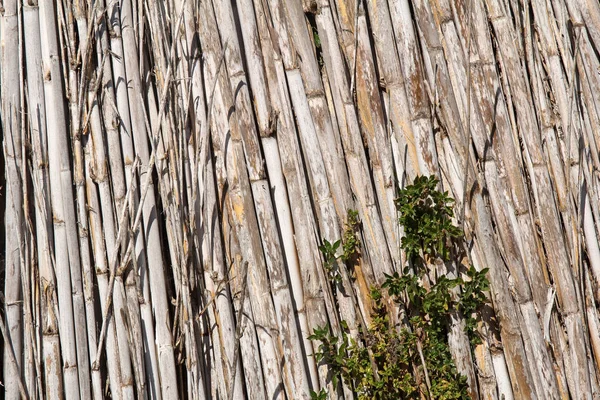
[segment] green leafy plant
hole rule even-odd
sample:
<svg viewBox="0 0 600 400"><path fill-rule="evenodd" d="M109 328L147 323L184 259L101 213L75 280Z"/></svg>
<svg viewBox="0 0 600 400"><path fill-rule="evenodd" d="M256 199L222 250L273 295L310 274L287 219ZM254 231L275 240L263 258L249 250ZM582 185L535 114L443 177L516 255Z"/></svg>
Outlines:
<svg viewBox="0 0 600 400"><path fill-rule="evenodd" d="M348 338L345 331L342 332L341 338L331 334L328 327L318 327L314 329L313 334L308 337L309 340L318 341L320 342L318 350L315 354L315 358L318 363L327 365L329 370L328 377L336 387L338 383L345 365L346 353L348 346Z"/></svg>
<svg viewBox="0 0 600 400"><path fill-rule="evenodd" d="M325 239L319 249L323 255L324 259L324 267L328 274L329 278L332 283L341 282L342 278L337 263L339 256L335 256L341 244L341 240L331 243Z"/></svg>
<svg viewBox="0 0 600 400"><path fill-rule="evenodd" d="M489 291L489 282L486 276L489 269L485 268L480 271L471 266L467 271L467 275L470 279L467 281L462 281L462 290L459 303L460 310L465 317L465 329L473 346L481 343L481 337L475 333L477 322L477 318L476 313L481 306L486 302L485 292Z"/></svg>
<svg viewBox="0 0 600 400"><path fill-rule="evenodd" d="M431 399L469 399L467 379L458 372L451 355L448 340L450 314L457 309L465 316L465 330L474 346L481 340L477 333L477 312L485 301L489 283L486 277L487 269L479 271L471 266L465 270L466 277L437 276L435 282L431 282L429 267L434 260L451 261L452 256L458 259L456 242L463 236L461 230L453 225L452 198L436 189L439 182L433 177L418 177L413 184L400 191L396 202L405 231L401 246L406 253L409 263L401 273L388 274L381 288L372 288L373 311L370 324L361 328L357 338L350 337L344 322L340 336L332 335L328 327L317 328L309 338L319 342L316 361L327 366L331 380L335 387L340 380L353 389L359 399L420 399L424 394ZM325 242L321 248L326 262L333 263L340 258L346 262L357 254L359 246L357 235L360 228L357 213L349 212L342 244ZM401 327L392 325L386 299L392 300L405 312L406 320ZM312 398L324 399L327 393L322 390ZM341 244L343 255L335 256ZM455 258L455 264L461 265Z"/></svg>
<svg viewBox="0 0 600 400"><path fill-rule="evenodd" d="M315 15L312 11L305 14L312 29L313 39L316 54L320 69L323 68L324 64L323 55L323 51L321 39L319 35L315 17Z"/></svg>
<svg viewBox="0 0 600 400"><path fill-rule="evenodd" d="M344 330L339 338L330 334L328 328L319 328L308 338L312 340L317 340L321 343L315 355L318 362L328 366L330 378L335 387L341 378L348 384L353 385L359 399L381 399L388 400L404 398L414 398L418 392L416 383L407 369L415 356L411 352L413 338L404 331L399 333L390 323L387 310L383 305L380 298L374 292L375 311L370 328L361 334L362 340L358 341L352 338Z"/></svg>
<svg viewBox="0 0 600 400"><path fill-rule="evenodd" d="M356 260L359 254L360 242L358 238L358 233L360 222L357 210L348 210L348 214L342 239L332 243L325 239L319 249L323 256L324 260L324 267L328 274L331 283L337 283L342 281L341 273L338 264L338 259L351 266ZM341 246L342 252L340 255L336 255Z"/></svg>
<svg viewBox="0 0 600 400"><path fill-rule="evenodd" d="M358 238L358 234L360 226L360 222L358 214L358 211L350 209L347 213L347 220L345 226L343 237L343 247L342 245L343 252L340 258L345 262L355 262L359 254L360 242Z"/></svg>
<svg viewBox="0 0 600 400"><path fill-rule="evenodd" d="M315 27L312 28L313 34L313 38L315 45L316 48L320 50L321 48L321 43L317 28Z"/></svg>
<svg viewBox="0 0 600 400"><path fill-rule="evenodd" d="M312 390L310 392L311 400L326 400L327 398L327 392L325 389L321 389L318 393Z"/></svg>
<svg viewBox="0 0 600 400"><path fill-rule="evenodd" d="M437 191L438 180L434 177L426 177L422 176L416 178L413 184L399 191L399 196L396 200L396 205L400 213L400 224L404 227L405 235L402 239L401 247L405 250L408 257L412 261L421 255L431 257L439 257L444 260L448 260L448 251L451 241L463 235L460 229L452 224L453 211L452 207L454 200L445 192Z"/></svg>

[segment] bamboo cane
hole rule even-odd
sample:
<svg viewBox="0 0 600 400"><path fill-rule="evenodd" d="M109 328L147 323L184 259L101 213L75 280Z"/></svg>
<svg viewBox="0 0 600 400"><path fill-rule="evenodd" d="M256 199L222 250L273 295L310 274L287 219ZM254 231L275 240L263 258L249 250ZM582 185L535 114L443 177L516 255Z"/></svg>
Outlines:
<svg viewBox="0 0 600 400"><path fill-rule="evenodd" d="M80 292L79 268L80 268L79 254L72 189L72 175L67 152L63 151L67 146L66 114L61 100L64 96L61 70L59 62L57 32L54 5L43 2L40 6L40 30L46 33L41 38L45 96L47 115L47 127L49 151L50 180L55 239L55 264L57 280L57 289L60 312L60 330L61 350L64 362L65 398L80 398L78 382L76 340L74 333L74 317L71 296L73 291Z"/></svg>
<svg viewBox="0 0 600 400"><path fill-rule="evenodd" d="M2 18L3 39L2 50L3 77L2 82L2 117L3 149L7 179L6 183L9 189L3 193L8 193L6 204L5 227L6 259L4 265L6 270L4 284L5 300L3 304L6 317L6 331L2 320L4 342L12 344L5 350L3 362L4 378L7 385L6 397L10 399L17 399L20 395L19 382L22 382L23 362L21 355L23 350L22 328L22 307L21 274L20 267L21 259L20 245L16 232L22 232L23 222L21 179L19 175L19 166L22 162L21 135L21 119L19 114L21 110L21 84L19 58L14 56L19 50L20 25L17 1L10 1L3 4L4 8Z"/></svg>

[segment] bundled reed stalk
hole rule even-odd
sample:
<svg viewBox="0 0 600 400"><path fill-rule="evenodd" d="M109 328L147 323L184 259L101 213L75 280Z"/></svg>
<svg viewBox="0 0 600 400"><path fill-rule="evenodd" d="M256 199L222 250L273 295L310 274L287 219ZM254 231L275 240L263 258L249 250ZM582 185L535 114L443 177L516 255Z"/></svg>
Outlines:
<svg viewBox="0 0 600 400"><path fill-rule="evenodd" d="M314 356L321 343L307 338L317 329L328 325L335 336L347 331L356 340L374 318L370 288L407 264L394 198L419 175L434 175L455 200L455 214L467 241L466 256L478 271L489 267L490 300L477 328L482 339L472 350L464 331L464 316L455 310L450 317L448 341L456 369L467 378L472 399L591 399L600 396L600 153L600 4L595 0L465 0L238 0L5 0L0 3L2 171L0 190L3 239L0 252L2 390L5 399L218 399L310 399L325 389L330 398L352 399L358 396L350 382L332 382L328 367ZM352 266L325 259L319 246L345 238L348 210L357 210L360 250ZM457 277L460 262L428 266Z"/></svg>

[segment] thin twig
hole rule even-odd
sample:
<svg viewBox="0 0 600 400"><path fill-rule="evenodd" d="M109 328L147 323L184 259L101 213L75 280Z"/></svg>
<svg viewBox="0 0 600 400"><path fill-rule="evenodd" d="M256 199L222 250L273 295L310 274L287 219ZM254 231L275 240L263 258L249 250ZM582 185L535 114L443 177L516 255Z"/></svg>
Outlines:
<svg viewBox="0 0 600 400"><path fill-rule="evenodd" d="M567 167L570 167L571 138L573 132L572 125L572 120L573 110L575 102L576 91L575 76L578 64L577 58L580 51L580 44L581 32L578 34L576 30L574 34L576 38L575 50L573 56L573 67L571 75L571 94L568 121L568 125L565 129L567 134L567 149L566 153L567 161ZM566 186L567 190L570 188L571 174L566 172Z"/></svg>
<svg viewBox="0 0 600 400"><path fill-rule="evenodd" d="M466 9L468 13L468 19L467 48L467 108L466 121L465 119L467 133L464 147L464 151L466 159L465 164L465 168L463 184L462 204L460 220L463 232L465 227L465 219L466 201L468 189L468 183L470 163L470 146L472 138L471 126L470 125L471 104L471 100L470 96L471 92L471 59L470 51L472 27L472 19L471 0L466 4Z"/></svg>
<svg viewBox="0 0 600 400"><path fill-rule="evenodd" d="M202 142L198 143L195 156L196 164L196 171L201 171L201 181L203 185L206 181L205 170L204 165L208 162L207 158L209 153L208 148L210 141L211 128L212 110L215 92L219 74L226 57L226 51L228 46L228 42L226 42L223 47L221 57L212 84L209 101L206 126L201 126L200 139ZM205 203L206 190L204 190L201 198L200 199L199 209L202 210ZM197 183L194 188L195 189L192 196L192 202L195 204L197 197ZM207 133L203 136L203 131Z"/></svg>
<svg viewBox="0 0 600 400"><path fill-rule="evenodd" d="M243 316L244 304L246 296L247 290L247 281L248 263L246 260L244 263L244 269L241 275L242 279L242 290L240 302L240 306L236 320L237 325L236 329L236 333L234 349L234 355L233 364L229 367L233 370L229 384L227 400L232 400L234 395L236 372L237 374L237 366L239 355L240 340L242 333L242 324L241 320Z"/></svg>
<svg viewBox="0 0 600 400"><path fill-rule="evenodd" d="M5 322L0 313L0 331L4 339L5 344L5 354L8 354L12 367L17 371L19 371L19 367L16 358L12 344L6 332ZM22 381L21 374L17 373L16 375L19 388L22 398L29 399L29 397L25 387ZM4 294L0 290L0 303L5 304Z"/></svg>
<svg viewBox="0 0 600 400"><path fill-rule="evenodd" d="M216 299L226 287L225 286L229 284L233 279L231 278L229 279L220 281L215 291L211 296L211 298L202 309L198 313L198 318L201 317L216 300Z"/></svg>
<svg viewBox="0 0 600 400"><path fill-rule="evenodd" d="M22 381L20 370L14 351L12 344L12 342L6 332L4 321L0 313L0 327L5 343L5 348L9 349L8 353L12 366L15 370L18 378L19 389L23 398L28 399L27 391ZM24 242L19 228L16 230L17 240L19 243L20 267L20 271L23 276L25 271L24 250L23 251ZM12 198L13 196L11 180L11 174L6 174L6 184L8 195ZM28 325L32 324L30 311L28 307L25 307L26 324ZM3 292L0 291L0 304L7 305L4 296ZM4 141L3 146L4 154L10 154L7 148L6 141ZM16 214L15 204L13 202L12 207L12 212ZM13 158L16 169L17 165L16 158ZM28 283L22 284L26 290L27 284ZM23 138L21 138L22 145L23 147ZM26 296L27 292L23 290ZM36 354L34 349L34 358Z"/></svg>
<svg viewBox="0 0 600 400"><path fill-rule="evenodd" d="M356 73L357 59L358 37L358 25L359 13L362 0L358 0L357 2L355 19L354 32L354 44L353 65L351 77L350 94L354 99L354 93L356 81Z"/></svg>
<svg viewBox="0 0 600 400"><path fill-rule="evenodd" d="M425 359L424 356L421 341L417 339L417 348L422 365L427 389L428 391L428 398L431 398L431 384Z"/></svg>
<svg viewBox="0 0 600 400"><path fill-rule="evenodd" d="M99 360L101 355L104 339L106 335L107 328L110 315L112 300L112 289L114 286L116 268L117 256L119 248L120 247L116 247L111 257L109 266L111 275L110 274L109 287L106 302L106 309L104 313L101 331L97 346L96 357L92 365L92 369L95 370L99 367ZM122 236L124 235L125 231L127 213L129 206L127 202L123 204L119 220L119 228L116 240L117 246L122 242ZM130 185L126 196L129 196L134 189L135 183L135 174L140 160L137 157L131 169ZM141 200L138 212L142 208L143 200Z"/></svg>
<svg viewBox="0 0 600 400"><path fill-rule="evenodd" d="M202 142L199 146L199 154L196 154L197 166L197 171L200 166L204 166L208 152L208 148L210 139L212 116L212 111L214 100L214 96L219 74L226 57L226 51L228 46L228 42L226 42L223 47L222 53L214 78L211 89L209 103L207 113L207 120L206 127L201 127L201 132L200 139ZM201 168L202 178L202 182L204 183L206 178L204 175L204 168ZM199 207L202 208L204 204L204 196ZM206 135L202 135L202 130L205 130ZM205 190L204 194L206 194Z"/></svg>
<svg viewBox="0 0 600 400"><path fill-rule="evenodd" d="M87 36L87 40L85 52L82 56L81 77L79 88L77 103L78 103L78 120L81 121L83 116L85 101L85 94L87 91L88 80L86 79L88 66L91 62L92 50L92 45L93 41L90 39L94 28L98 25L94 23L90 23L88 27ZM98 10L98 2L96 2L93 8L90 12L89 20L93 21ZM86 124L79 126L79 132L80 134ZM101 63L105 63L103 59ZM99 69L102 71L103 67Z"/></svg>

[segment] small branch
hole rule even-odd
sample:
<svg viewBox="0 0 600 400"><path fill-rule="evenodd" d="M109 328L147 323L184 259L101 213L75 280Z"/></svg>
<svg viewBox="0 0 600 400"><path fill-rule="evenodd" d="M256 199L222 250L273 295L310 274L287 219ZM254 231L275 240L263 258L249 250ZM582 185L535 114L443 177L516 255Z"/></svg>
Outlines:
<svg viewBox="0 0 600 400"><path fill-rule="evenodd" d="M4 339L5 345L5 350L8 355L10 360L11 366L17 371L19 371L19 368L11 341L6 332L5 322L0 313L0 331ZM22 397L27 400L29 397L26 390L21 378L21 376L18 372L14 375L16 375L20 392ZM0 291L0 303L5 303L4 294Z"/></svg>
<svg viewBox="0 0 600 400"><path fill-rule="evenodd" d="M231 377L228 390L228 400L232 400L234 395L236 372L237 374L237 366L239 355L240 340L242 332L242 325L241 320L243 316L244 304L246 296L247 290L247 281L248 263L247 260L244 264L244 270L242 276L243 280L242 285L242 290L240 302L240 307L236 320L237 325L236 330L236 335L234 349L234 358L233 363L231 367L233 371Z"/></svg>
<svg viewBox="0 0 600 400"><path fill-rule="evenodd" d="M417 341L417 347L419 355L423 368L424 375L427 388L428 392L428 398L431 398L431 384L425 359L424 357L421 340L419 338Z"/></svg>
<svg viewBox="0 0 600 400"><path fill-rule="evenodd" d="M351 79L350 92L350 96L354 97L354 93L356 81L356 74L357 58L358 36L358 22L360 7L363 0L358 0L357 2L355 19L354 32L354 50L353 65Z"/></svg>
<svg viewBox="0 0 600 400"><path fill-rule="evenodd" d="M472 138L472 134L470 124L471 104L471 100L470 96L471 92L471 59L470 54L472 25L472 19L471 0L466 4L466 9L468 13L468 21L467 52L467 104L466 127L467 133L464 147L466 156L462 200L462 206L460 220L462 230L464 231L465 225L465 215L468 187L468 183L470 163L470 146Z"/></svg>
<svg viewBox="0 0 600 400"><path fill-rule="evenodd" d="M106 308L103 319L102 326L97 348L96 357L92 365L92 369L95 370L99 367L99 360L101 355L104 339L106 335L111 308L112 300L112 293L114 285L116 272L117 255L119 249L115 248L110 261L110 276L108 288L108 292L106 302ZM122 208L119 220L119 230L117 234L116 243L122 243L122 237L125 233L126 220L128 207L127 201ZM139 159L137 157L131 169L131 183L126 198L130 196L134 189L135 179L134 175L139 163ZM139 205L138 213L140 215L144 198L143 198ZM129 246L132 245L130 240Z"/></svg>

